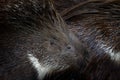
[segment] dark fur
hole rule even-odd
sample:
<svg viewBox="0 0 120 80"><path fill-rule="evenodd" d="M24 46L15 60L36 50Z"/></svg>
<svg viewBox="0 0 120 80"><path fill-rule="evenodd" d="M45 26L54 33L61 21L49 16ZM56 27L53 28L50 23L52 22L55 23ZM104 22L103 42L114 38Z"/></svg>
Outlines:
<svg viewBox="0 0 120 80"><path fill-rule="evenodd" d="M69 25L73 26L74 31L76 28L76 32L75 32L78 36L80 40L81 40L85 43L87 48L89 48L89 56L87 60L88 61L87 64L80 73L82 73L79 75L84 77L84 79L82 80L120 80L120 75L119 77L120 71L120 61L117 61L113 59L111 59L107 52L103 49L106 48L108 48L113 49L114 53L120 55L120 1L118 0L89 0L87 1L86 1L77 5L78 6L73 6L72 8L68 9L65 10L64 18ZM102 47L100 46L103 44L107 44L106 46Z"/></svg>
<svg viewBox="0 0 120 80"><path fill-rule="evenodd" d="M69 71L74 71L72 67L77 68L77 60L78 58L76 52L77 52L75 48L78 47L73 45L73 44L77 43L77 38L75 42L73 42L74 38L72 35L71 38L69 32L66 28L66 25L62 19L59 15L55 10L53 6L51 1L47 0L5 0L5 2L1 3L0 4L0 80L38 80L37 76L38 76L37 72L36 71L28 59L27 53L28 54L33 54L37 59L38 57L40 64L41 62L44 66L47 64L52 66L53 67L57 65L56 69L49 73L60 73L62 68L63 73L65 69L70 68L71 70ZM81 55L78 56L81 57ZM55 79L58 80L58 79L59 78Z"/></svg>

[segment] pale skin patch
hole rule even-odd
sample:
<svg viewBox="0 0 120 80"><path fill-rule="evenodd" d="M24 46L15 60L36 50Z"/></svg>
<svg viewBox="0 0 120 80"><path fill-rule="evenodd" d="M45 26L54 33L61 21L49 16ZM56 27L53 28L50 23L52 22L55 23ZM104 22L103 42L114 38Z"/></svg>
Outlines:
<svg viewBox="0 0 120 80"><path fill-rule="evenodd" d="M28 58L32 64L33 68L34 67L38 74L38 78L41 80L43 80L43 79L48 72L50 71L50 67L45 67L40 63L38 58L37 58L32 54L27 54L28 56Z"/></svg>

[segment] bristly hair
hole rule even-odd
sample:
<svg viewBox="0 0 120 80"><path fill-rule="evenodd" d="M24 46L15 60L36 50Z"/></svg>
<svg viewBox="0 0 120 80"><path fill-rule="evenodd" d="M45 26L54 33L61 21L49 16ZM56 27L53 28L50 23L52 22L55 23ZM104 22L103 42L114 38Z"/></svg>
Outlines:
<svg viewBox="0 0 120 80"><path fill-rule="evenodd" d="M70 68L69 68L65 70L57 72L52 72L45 76L43 80L80 80L81 78L82 77L78 75L80 75L79 69L77 69L73 67L72 67Z"/></svg>
<svg viewBox="0 0 120 80"><path fill-rule="evenodd" d="M56 26L60 28L59 26L62 26L61 23L64 25L64 23L60 16L59 15L55 10L53 6L52 0L41 0L43 1L39 0L6 0L6 2L2 3L0 3L0 31L3 32L17 31L22 30L22 31L26 30L31 31L36 30L40 30L45 27L51 28Z"/></svg>

